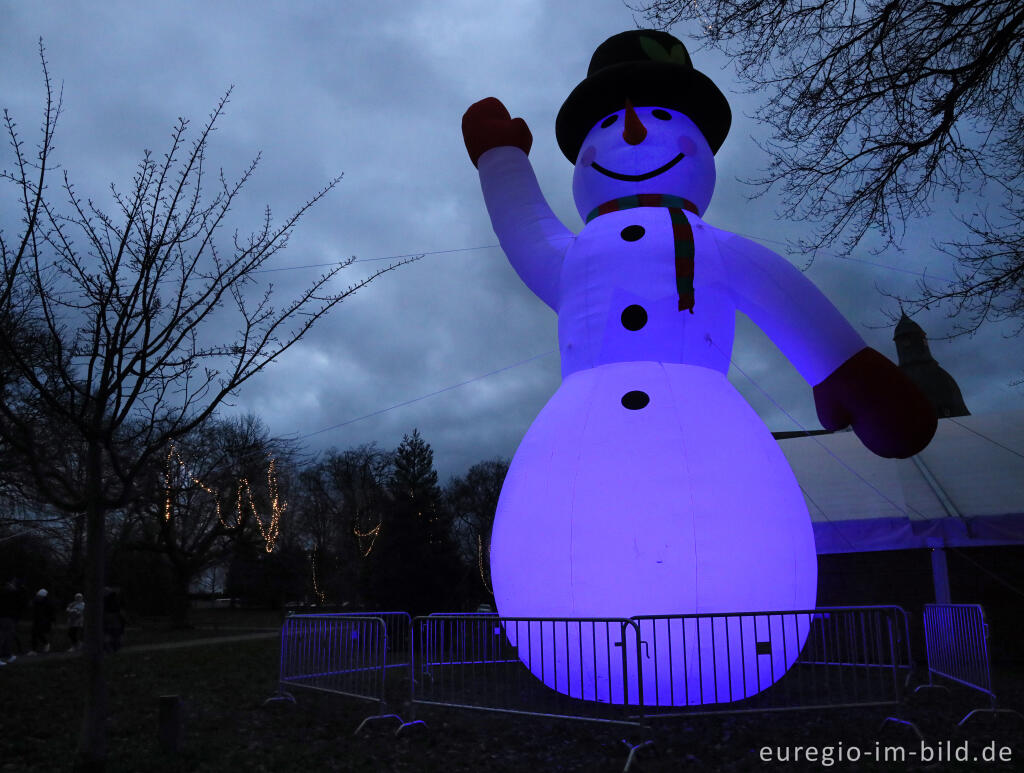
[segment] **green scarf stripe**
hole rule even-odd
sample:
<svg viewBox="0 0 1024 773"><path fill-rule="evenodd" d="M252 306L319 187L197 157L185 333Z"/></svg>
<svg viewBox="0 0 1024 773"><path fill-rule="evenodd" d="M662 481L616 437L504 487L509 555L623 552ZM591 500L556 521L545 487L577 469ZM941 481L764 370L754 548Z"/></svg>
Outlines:
<svg viewBox="0 0 1024 773"><path fill-rule="evenodd" d="M672 225L675 264L676 286L679 297L678 311L688 310L692 315L694 303L694 290L693 286L695 250L692 229L682 209L685 209L699 216L696 206L691 202L681 197L659 194L638 194L605 202L592 210L585 219L585 224L601 215L638 207L663 207L668 208Z"/></svg>

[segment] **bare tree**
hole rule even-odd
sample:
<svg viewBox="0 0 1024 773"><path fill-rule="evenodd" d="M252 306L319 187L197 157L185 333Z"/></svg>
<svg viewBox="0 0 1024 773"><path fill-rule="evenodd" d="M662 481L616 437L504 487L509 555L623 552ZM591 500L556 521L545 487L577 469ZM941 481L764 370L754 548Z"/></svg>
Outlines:
<svg viewBox="0 0 1024 773"><path fill-rule="evenodd" d="M111 186L115 211L109 215L91 201L83 201L65 173L60 187L66 198L66 215L48 190L54 134L61 109L60 93L55 95L40 40L46 103L37 152L28 154L6 109L3 116L13 152L13 167L1 173L16 191L23 226L12 240L0 236L3 277L0 287L0 360L13 375L0 383L0 438L26 465L38 496L62 511L84 514L86 535L86 700L75 768L98 771L105 763L107 699L102 630L106 514L139 497L139 481L172 443L206 421L221 403L293 345L330 310L398 262L340 291L330 288L331 281L350 260L325 273L294 298L275 308L270 287L259 288L256 273L284 246L300 218L338 183L337 177L277 226L267 209L261 228L244 239L236 234L228 251L214 240L240 190L254 173L258 157L233 184L220 172L211 200L204 197L209 139L231 92L222 98L190 145L185 144L189 121L178 119L168 153L158 162L146 151L126 195ZM219 337L229 330L237 331L233 340Z"/></svg>
<svg viewBox="0 0 1024 773"><path fill-rule="evenodd" d="M393 454L377 448L374 444L366 444L341 452L332 449L318 462L307 467L299 476L301 494L297 497L295 517L308 538L314 591L320 604L357 600L361 594L360 581L363 561L373 550L382 530L385 514L390 504L387 487L393 468Z"/></svg>
<svg viewBox="0 0 1024 773"><path fill-rule="evenodd" d="M700 21L703 39L736 59L738 75L750 84L750 91L771 90L760 116L774 131L775 138L764 147L771 160L766 175L753 181L763 192L778 183L782 191L786 217L804 218L820 223L813 239L793 244L807 255L831 246L846 256L871 229L885 235L885 248L899 244L907 219L930 213L930 203L938 191L994 195L999 213L979 212L959 219L970 237L935 246L960 260L956 278L949 285L921 281L916 297L899 298L910 309L943 303L957 319L956 334L973 332L988 320L1019 319L1018 335L1024 327L1024 190L1024 4L1010 0L908 0L901 2L826 0L815 3L773 0L656 0L635 8L651 24L664 29L680 21Z"/></svg>
<svg viewBox="0 0 1024 773"><path fill-rule="evenodd" d="M501 490L509 465L509 460L500 458L476 463L461 477L452 477L445 488L445 498L454 520L454 532L462 558L479 578L472 585L482 588L487 594L491 594L489 558L491 533Z"/></svg>

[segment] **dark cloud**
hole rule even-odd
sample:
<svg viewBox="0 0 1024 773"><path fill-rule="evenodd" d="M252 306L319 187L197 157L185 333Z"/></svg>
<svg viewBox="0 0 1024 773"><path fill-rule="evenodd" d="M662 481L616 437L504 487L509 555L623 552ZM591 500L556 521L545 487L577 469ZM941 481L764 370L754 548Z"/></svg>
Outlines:
<svg viewBox="0 0 1024 773"><path fill-rule="evenodd" d="M57 141L59 158L83 192L105 202L110 180L126 188L144 147L163 154L177 115L188 116L197 128L231 83L236 88L212 144L210 159L234 177L262 150L261 166L232 213L232 225L251 231L267 203L281 219L341 172L339 186L308 215L272 267L290 269L262 275L285 300L323 270L297 267L355 256L362 258L336 280L342 287L374 270L386 256L427 253L420 261L382 276L344 304L275 365L243 388L232 410L259 412L274 433L305 435L403 403L557 348L554 315L523 286L498 249L460 133L461 113L474 101L493 94L530 123L535 140L531 158L552 208L573 229L581 226L571 198L571 168L556 148L553 117L569 91L583 78L592 50L607 36L635 26L632 14L619 0L582 4L513 1L499 6L452 0L427 4L381 3L373 5L234 3L9 4L0 31L0 102L13 111L30 143L42 108L42 86L35 46L39 35L46 41L52 76L64 87L64 112ZM442 480L481 459L512 455L522 435L559 383L558 356L549 356L307 439L311 449L375 442L391 448L416 426L433 446ZM778 221L773 197L747 201L750 190L735 180L756 175L766 162L752 140L765 134L752 118L758 97L741 93L728 62L707 51L693 54L699 68L715 79L732 102L735 126L718 157L718 188L707 219L719 227L748 235L781 252L806 226ZM817 425L809 388L763 334L741 320L733 360L758 384L754 387L734 368L729 376L773 430ZM1006 409L1020 399L1009 383L1019 372L1020 342L993 328L972 339L931 343L939 362L959 380L974 412ZM894 357L890 328L880 328L891 305L876 292L876 283L892 290L912 288L915 276L825 255L807 271L871 345ZM914 225L904 254L856 257L912 270L951 274L948 260L932 248L929 240L949 226L949 213L938 209L931 219ZM949 322L937 310L920 321L934 339L949 330Z"/></svg>

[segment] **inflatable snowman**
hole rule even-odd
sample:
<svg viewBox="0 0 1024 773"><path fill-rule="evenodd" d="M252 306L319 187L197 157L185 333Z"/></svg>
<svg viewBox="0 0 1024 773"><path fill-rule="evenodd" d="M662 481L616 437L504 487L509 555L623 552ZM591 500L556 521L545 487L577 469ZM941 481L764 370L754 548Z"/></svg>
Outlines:
<svg viewBox="0 0 1024 773"><path fill-rule="evenodd" d="M810 519L797 481L769 430L727 380L737 310L746 314L776 343L812 387L820 420L830 430L850 425L870 450L887 457L907 457L927 446L937 423L925 396L887 359L870 348L824 296L785 259L752 241L716 228L702 219L715 185L715 155L732 121L727 100L708 77L694 69L683 45L668 33L638 29L613 36L596 49L586 79L572 91L555 120L558 145L575 167L572 195L586 225L578 235L564 227L545 202L527 156L533 140L528 127L493 97L472 105L463 118L464 141L479 174L488 214L507 258L527 286L557 313L563 383L527 432L508 470L494 522L490 560L495 601L503 617L593 618L803 610L815 607L816 553ZM506 632L525 663L547 685L579 699L639 703L636 671L642 671L643 703L685 705L735 700L765 689L794 663L808 626L761 614L698 626L696 620L641 621L639 653L633 636L604 636L607 628L535 629L529 636Z"/></svg>

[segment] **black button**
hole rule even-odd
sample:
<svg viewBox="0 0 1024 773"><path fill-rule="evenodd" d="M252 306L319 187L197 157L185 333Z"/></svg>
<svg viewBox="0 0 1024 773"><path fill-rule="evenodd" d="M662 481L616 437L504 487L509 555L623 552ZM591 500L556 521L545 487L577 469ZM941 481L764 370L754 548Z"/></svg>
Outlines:
<svg viewBox="0 0 1024 773"><path fill-rule="evenodd" d="M621 315L621 321L623 326L630 331L637 331L644 327L648 320L648 316L646 310L640 305L633 304L625 308Z"/></svg>
<svg viewBox="0 0 1024 773"><path fill-rule="evenodd" d="M645 233L645 229L641 226L637 225L630 225L623 229L620 234L621 238L626 241L636 241L643 237Z"/></svg>
<svg viewBox="0 0 1024 773"><path fill-rule="evenodd" d="M644 391L630 391L623 396L621 400L623 406L631 410L638 410L644 408L649 402L649 397Z"/></svg>

